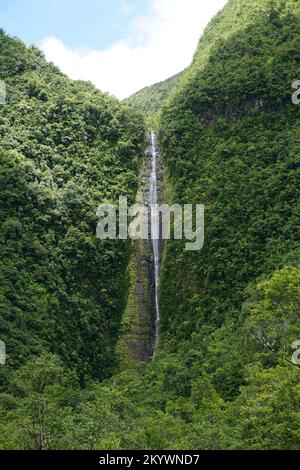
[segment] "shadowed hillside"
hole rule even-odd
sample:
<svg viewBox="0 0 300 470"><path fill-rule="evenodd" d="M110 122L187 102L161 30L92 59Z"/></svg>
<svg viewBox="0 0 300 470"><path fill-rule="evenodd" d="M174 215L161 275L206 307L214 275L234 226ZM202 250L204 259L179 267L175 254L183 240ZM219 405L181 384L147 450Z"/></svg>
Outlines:
<svg viewBox="0 0 300 470"><path fill-rule="evenodd" d="M20 40L11 38L0 31L0 79L6 82L7 97L6 104L0 105L0 137L1 141L0 160L0 292L0 338L6 342L10 367L16 367L34 355L49 351L57 353L67 365L77 370L81 377L108 377L116 364L115 347L127 293L128 281L125 274L131 246L126 242L102 242L96 238L97 207L105 201L115 202L123 191L134 202L138 184L139 158L142 154L144 141L143 117L123 106L119 102L100 92L88 83L71 81L45 60L37 48L26 49Z"/></svg>

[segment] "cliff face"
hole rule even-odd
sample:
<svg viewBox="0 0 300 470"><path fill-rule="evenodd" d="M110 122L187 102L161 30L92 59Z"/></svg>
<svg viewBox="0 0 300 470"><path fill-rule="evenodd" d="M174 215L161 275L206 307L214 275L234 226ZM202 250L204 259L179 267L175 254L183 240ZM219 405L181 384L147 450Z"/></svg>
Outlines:
<svg viewBox="0 0 300 470"><path fill-rule="evenodd" d="M156 345L156 336L158 332L156 328L155 283L153 246L151 238L151 221L149 216L149 240L137 240L133 242L131 259L129 268L130 278L130 290L123 322L123 332L121 340L119 344L119 350L124 361L135 362L149 362L154 356ZM150 144L145 151L140 173L139 182L139 189L137 197L137 203L144 205L150 209L150 185L152 149ZM162 204L164 200L163 183L163 167L160 153L157 148L157 188L158 204ZM160 257L160 264L163 254L163 243L160 239L159 243Z"/></svg>
<svg viewBox="0 0 300 470"><path fill-rule="evenodd" d="M129 267L130 283L130 289L125 313L122 326L122 337L119 346L119 350L125 363L132 362L148 362L153 354L153 309L152 311L153 300L151 295L152 277L151 261L152 253L150 240L137 240L133 242L131 258ZM151 163L149 158L145 155L142 163L139 180L139 188L136 202L139 204L149 204L149 181L151 170Z"/></svg>

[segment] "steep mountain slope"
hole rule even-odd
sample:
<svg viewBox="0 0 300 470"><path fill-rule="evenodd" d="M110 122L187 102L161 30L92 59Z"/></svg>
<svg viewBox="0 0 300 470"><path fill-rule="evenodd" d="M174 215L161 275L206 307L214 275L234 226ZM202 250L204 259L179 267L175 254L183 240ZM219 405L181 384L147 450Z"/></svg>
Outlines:
<svg viewBox="0 0 300 470"><path fill-rule="evenodd" d="M0 292L0 339L6 342L10 367L16 367L34 355L47 351L55 352L83 378L90 377L108 377L116 363L115 346L126 297L128 282L125 275L130 249L128 242L102 242L96 238L97 207L105 201L117 202L119 194L125 194L134 202L138 181L138 158L142 153L144 142L143 118L85 82L73 82L61 74L54 66L48 64L36 48L27 49L19 40L10 38L0 31L0 78L6 83L7 103L0 106L0 137L1 141L0 160Z"/></svg>
<svg viewBox="0 0 300 470"><path fill-rule="evenodd" d="M128 98L123 102L130 107L139 111L143 112L147 117L151 117L160 111L161 107L171 94L176 88L180 81L182 77L184 72L182 72L164 81L145 88L139 91Z"/></svg>
<svg viewBox="0 0 300 470"><path fill-rule="evenodd" d="M298 107L291 102L292 83L300 74L298 42L300 38L299 1L256 1L232 0L212 22L201 40L192 66L170 102L162 111L160 136L163 154L169 173L174 201L184 203L203 203L206 207L206 224L205 247L200 253L186 253L178 243L172 242L168 244L161 284L161 323L162 347L185 358L185 364L192 368L191 374L185 373L192 378L196 370L209 375L215 389L222 399L233 401L239 396L241 386L250 381L258 383L262 376L254 373L256 366L261 374L269 374L277 391L276 365L286 361L286 375L295 374L291 392L299 406L298 394L299 372L291 366L292 343L300 337L299 315L288 314L290 302L299 305L299 285L292 286L293 282L287 271L276 272L289 264L299 276L300 251L299 238L299 195L300 185L299 160L300 148L297 133L300 117ZM248 423L243 430L246 445L256 447L297 446L297 438L282 434L280 443L264 441L262 427L267 424L257 416L255 424ZM275 279L271 284L273 310L269 311L266 291L254 287L259 280L271 276L281 279L276 308L275 291ZM255 327L249 326L248 314L253 311L247 304L249 295L253 303L265 297L265 308L254 307ZM278 411L276 430L288 424ZM292 296L284 300L284 283ZM245 393L250 407L251 395L250 389ZM279 321L279 312L282 307L286 314ZM272 328L277 330L276 339L271 334Z"/></svg>
<svg viewBox="0 0 300 470"><path fill-rule="evenodd" d="M201 253L182 253L181 246L169 243L164 276L162 282L163 328L176 344L181 337L186 340L195 330L195 318L201 332L202 326L221 326L226 318L236 318L245 295L245 287L263 274L268 274L287 263L299 263L298 223L299 203L299 143L296 130L299 124L299 108L291 102L292 84L299 73L299 51L297 46L300 30L298 12L299 2L257 2L253 5L241 0L230 2L207 30L199 45L200 51L196 54L194 64L169 105L162 111L160 136L174 197L177 202L206 204L206 244ZM241 23L237 32L237 17Z"/></svg>

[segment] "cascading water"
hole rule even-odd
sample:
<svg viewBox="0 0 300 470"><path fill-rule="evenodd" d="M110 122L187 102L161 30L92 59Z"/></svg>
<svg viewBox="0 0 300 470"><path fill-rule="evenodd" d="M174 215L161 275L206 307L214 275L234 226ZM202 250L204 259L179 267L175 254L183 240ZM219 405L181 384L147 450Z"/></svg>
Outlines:
<svg viewBox="0 0 300 470"><path fill-rule="evenodd" d="M154 352L153 357L155 356L158 342L159 325L160 321L159 304L159 294L158 290L159 286L160 260L160 244L159 240L160 236L160 231L159 214L157 210L158 199L157 176L157 160L158 150L157 137L155 132L151 132L151 164L150 187L151 224L153 260L154 298L154 307L153 309L155 317L154 330Z"/></svg>
<svg viewBox="0 0 300 470"><path fill-rule="evenodd" d="M126 330L120 343L126 361L129 358L135 362L149 363L156 355L158 343L160 320L158 289L162 255L164 245L161 235L160 215L157 209L164 198L162 184L163 173L160 158L160 150L156 133L152 132L149 136L149 142L145 151L145 156L140 169L140 184L136 200L143 204L144 213L148 212L148 232L144 231L145 236L136 240L133 244L133 250L130 267L130 272L132 280L126 312ZM130 326L128 328L127 318Z"/></svg>

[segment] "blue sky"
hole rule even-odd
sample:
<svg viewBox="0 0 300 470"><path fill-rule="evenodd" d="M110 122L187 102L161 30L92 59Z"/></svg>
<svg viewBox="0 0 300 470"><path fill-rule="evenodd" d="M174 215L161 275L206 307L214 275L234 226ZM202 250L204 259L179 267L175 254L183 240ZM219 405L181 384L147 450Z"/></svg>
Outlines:
<svg viewBox="0 0 300 470"><path fill-rule="evenodd" d="M48 60L54 63L71 78L91 81L100 89L122 99L144 87L166 79L181 71L190 64L199 39L205 27L214 15L226 4L227 0L0 0L0 27L4 28L8 34L17 36L28 45L34 44L40 47Z"/></svg>
<svg viewBox="0 0 300 470"><path fill-rule="evenodd" d="M67 47L88 49L103 48L124 37L128 34L132 21L139 15L146 14L150 4L148 0L137 0L131 1L119 0L0 0L0 11L1 25L9 34L20 37L27 45L41 43L45 37L52 36L60 38Z"/></svg>

